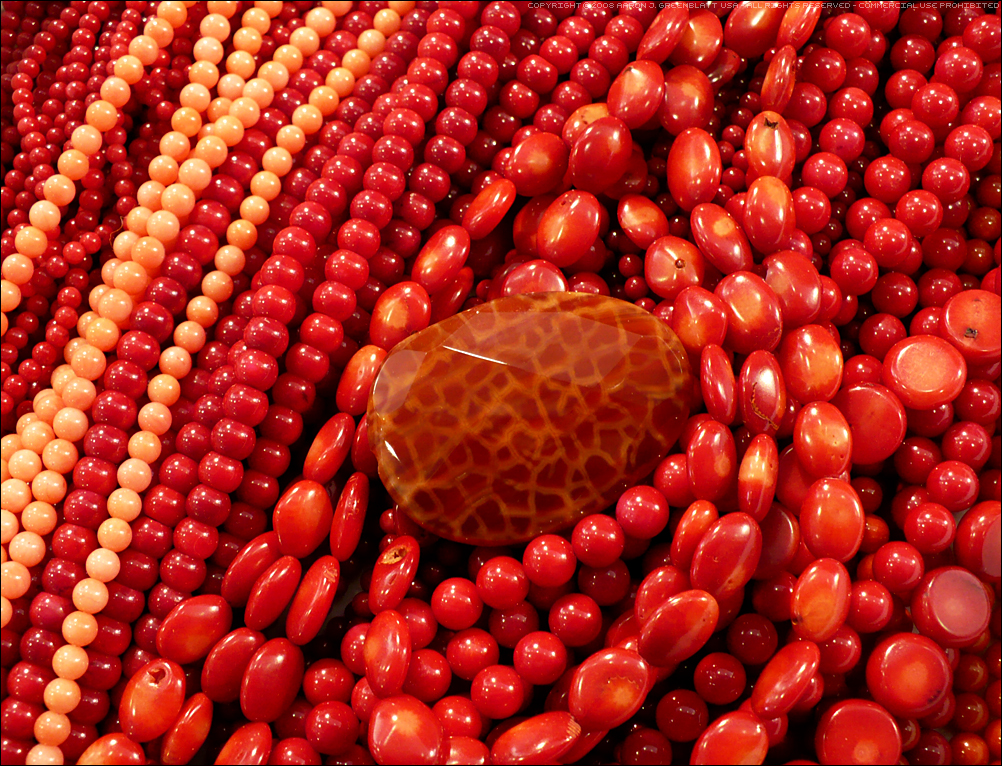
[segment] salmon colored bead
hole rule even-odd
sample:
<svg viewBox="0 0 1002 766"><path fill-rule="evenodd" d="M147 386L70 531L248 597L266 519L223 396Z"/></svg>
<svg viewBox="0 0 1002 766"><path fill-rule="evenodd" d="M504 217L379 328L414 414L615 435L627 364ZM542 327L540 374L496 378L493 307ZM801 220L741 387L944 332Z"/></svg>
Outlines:
<svg viewBox="0 0 1002 766"><path fill-rule="evenodd" d="M75 196L75 189L72 180L61 174L57 174L48 178L43 185L43 193L46 199L60 207L68 205L72 202Z"/></svg>
<svg viewBox="0 0 1002 766"><path fill-rule="evenodd" d="M114 63L113 68L113 74L122 79L130 85L134 85L142 79L144 72L144 68L142 62L136 57L132 55L126 55L118 58Z"/></svg>
<svg viewBox="0 0 1002 766"><path fill-rule="evenodd" d="M250 52L240 50L236 50L227 56L226 63L226 69L228 74L239 76L243 81L253 76L256 70L256 65L254 57Z"/></svg>
<svg viewBox="0 0 1002 766"><path fill-rule="evenodd" d="M79 126L74 129L71 135L71 143L73 148L87 155L93 155L99 151L103 142L103 138L100 131L92 126L84 124Z"/></svg>
<svg viewBox="0 0 1002 766"><path fill-rule="evenodd" d="M142 499L136 491L124 488L118 488L112 492L107 501L108 512L112 520L117 519L126 522L130 522L137 519L142 509ZM113 529L110 525L107 529Z"/></svg>
<svg viewBox="0 0 1002 766"><path fill-rule="evenodd" d="M98 625L94 616L81 611L77 611L70 614L64 619L62 627L62 636L68 643L78 647L85 647L92 643L98 635Z"/></svg>
<svg viewBox="0 0 1002 766"><path fill-rule="evenodd" d="M128 47L129 54L136 57L144 66L150 66L155 63L159 52L159 47L154 39L146 35L139 35L131 40Z"/></svg>
<svg viewBox="0 0 1002 766"><path fill-rule="evenodd" d="M290 44L297 48L303 56L310 56L318 50L320 46L320 37L317 31L307 26L303 26L293 31L289 39Z"/></svg>
<svg viewBox="0 0 1002 766"><path fill-rule="evenodd" d="M29 210L29 221L31 225L44 232L53 231L59 224L61 216L58 207L51 202L46 200L41 200L34 203Z"/></svg>

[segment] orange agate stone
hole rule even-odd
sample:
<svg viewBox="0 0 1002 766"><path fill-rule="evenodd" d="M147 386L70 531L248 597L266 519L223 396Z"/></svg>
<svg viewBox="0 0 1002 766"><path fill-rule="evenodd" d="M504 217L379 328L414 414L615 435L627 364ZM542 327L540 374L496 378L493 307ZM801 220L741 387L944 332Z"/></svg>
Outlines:
<svg viewBox="0 0 1002 766"><path fill-rule="evenodd" d="M565 526L612 504L622 491L650 473L678 438L688 413L691 377L684 348L665 322L628 302L584 293L544 293L501 298L444 320L404 340L389 353L375 381L368 409L369 441L378 461L379 475L399 508L418 524L439 536L475 545L498 545L522 541Z"/></svg>

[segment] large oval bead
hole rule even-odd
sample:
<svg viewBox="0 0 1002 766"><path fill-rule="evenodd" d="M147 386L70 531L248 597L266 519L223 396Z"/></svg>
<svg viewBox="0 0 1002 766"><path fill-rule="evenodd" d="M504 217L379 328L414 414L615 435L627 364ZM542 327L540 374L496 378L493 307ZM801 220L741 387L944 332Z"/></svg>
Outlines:
<svg viewBox="0 0 1002 766"><path fill-rule="evenodd" d="M368 411L369 435L382 480L401 509L420 525L440 536L472 544L496 545L525 540L612 505L622 491L653 470L677 438L689 408L690 372L684 349L665 323L633 305L603 296L576 293L551 293L501 298L448 319L401 342L387 358L375 384Z"/></svg>

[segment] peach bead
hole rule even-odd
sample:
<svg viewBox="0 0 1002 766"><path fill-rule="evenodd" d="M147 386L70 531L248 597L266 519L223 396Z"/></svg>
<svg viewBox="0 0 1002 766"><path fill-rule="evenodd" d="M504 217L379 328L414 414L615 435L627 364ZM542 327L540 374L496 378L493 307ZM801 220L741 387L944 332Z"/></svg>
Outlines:
<svg viewBox="0 0 1002 766"><path fill-rule="evenodd" d="M183 184L175 183L167 187L162 194L161 199L163 210L174 215L178 220L182 217L190 215L194 208L196 203L196 199L194 194L190 188Z"/></svg>
<svg viewBox="0 0 1002 766"><path fill-rule="evenodd" d="M76 681L64 678L56 678L47 684L42 697L47 707L54 712L65 714L72 712L80 701L80 690Z"/></svg>
<svg viewBox="0 0 1002 766"><path fill-rule="evenodd" d="M85 674L89 665L89 659L86 651L78 645L68 644L57 649L53 656L52 663L53 670L58 677L70 680L76 680Z"/></svg>
<svg viewBox="0 0 1002 766"><path fill-rule="evenodd" d="M103 352L111 352L116 346L120 336L119 330L116 324L110 320L102 317L98 317L88 325L87 330L84 336L89 343Z"/></svg>
<svg viewBox="0 0 1002 766"><path fill-rule="evenodd" d="M207 7L210 13L214 13L221 14L228 19L232 17L236 12L238 4L235 0L208 0Z"/></svg>
<svg viewBox="0 0 1002 766"><path fill-rule="evenodd" d="M110 131L116 125L119 115L118 111L113 105L102 99L92 102L87 108L85 114L85 119L88 124L94 127L103 133Z"/></svg>
<svg viewBox="0 0 1002 766"><path fill-rule="evenodd" d="M377 12L373 18L373 26L386 37L395 33L400 29L401 23L401 19L398 13L389 8L384 8Z"/></svg>
<svg viewBox="0 0 1002 766"><path fill-rule="evenodd" d="M295 125L286 125L278 130L276 137L276 142L279 148L289 152L291 154L297 154L305 147L306 135L302 128Z"/></svg>
<svg viewBox="0 0 1002 766"><path fill-rule="evenodd" d="M32 481L31 487L33 496L40 501L55 505L64 499L67 491L67 484L65 479L61 474L51 470L43 470L36 475Z"/></svg>
<svg viewBox="0 0 1002 766"><path fill-rule="evenodd" d="M110 285L112 282L114 273L119 263L122 262L114 258L105 262L101 269L101 274L102 280L106 285Z"/></svg>
<svg viewBox="0 0 1002 766"><path fill-rule="evenodd" d="M160 374L153 377L148 384L148 395L151 402L163 404L169 407L176 403L180 396L180 387L177 378L169 374Z"/></svg>
<svg viewBox="0 0 1002 766"><path fill-rule="evenodd" d="M54 439L43 447L41 458L46 469L62 474L67 474L71 472L79 459L79 453L73 443L65 439Z"/></svg>
<svg viewBox="0 0 1002 766"><path fill-rule="evenodd" d="M137 201L141 206L154 210L160 209L162 194L166 186L158 181L150 180L140 185L136 195ZM122 258L117 248L113 247L115 254ZM131 232L121 232L123 233L134 234ZM119 234L116 239L120 238L122 234ZM126 254L130 251L126 249Z"/></svg>
<svg viewBox="0 0 1002 766"><path fill-rule="evenodd" d="M72 600L75 607L81 611L91 614L96 614L100 612L108 605L108 588L102 581L91 578L86 578L77 582L72 591Z"/></svg>
<svg viewBox="0 0 1002 766"><path fill-rule="evenodd" d="M192 363L191 356L188 351L178 346L172 346L163 350L159 359L159 366L162 372L179 380L183 379L191 371Z"/></svg>
<svg viewBox="0 0 1002 766"><path fill-rule="evenodd" d="M23 448L22 441L20 435L15 433L4 435L0 441L0 458L7 460L18 450Z"/></svg>
<svg viewBox="0 0 1002 766"><path fill-rule="evenodd" d="M251 99L257 103L260 108L267 108L273 101L275 90L270 82L260 77L256 77L249 80L244 87L243 92L243 96Z"/></svg>
<svg viewBox="0 0 1002 766"><path fill-rule="evenodd" d="M121 325L129 320L133 309L133 302L129 295L122 290L115 288L111 288L100 299L97 310L99 314Z"/></svg>
<svg viewBox="0 0 1002 766"><path fill-rule="evenodd" d="M58 519L55 509L52 505L38 501L33 501L24 508L21 515L21 523L25 530L33 532L41 536L48 535L55 529Z"/></svg>
<svg viewBox="0 0 1002 766"><path fill-rule="evenodd" d="M45 233L41 230L34 226L28 225L19 230L15 235L14 241L17 251L28 257L37 257L43 254L47 247L48 240Z"/></svg>
<svg viewBox="0 0 1002 766"><path fill-rule="evenodd" d="M230 25L228 19L221 14L217 13L209 13L200 21L199 31L203 38L208 37L220 42L227 40L230 34Z"/></svg>
<svg viewBox="0 0 1002 766"><path fill-rule="evenodd" d="M212 61L204 60L199 60L190 66L188 70L189 81L203 85L208 88L213 88L219 80L219 72L217 66ZM221 60L222 51L220 47L219 54Z"/></svg>
<svg viewBox="0 0 1002 766"><path fill-rule="evenodd" d="M266 222L270 214L270 207L267 201L261 197L256 195L252 195L247 197L241 202L239 210L240 216L254 224L255 226L259 226Z"/></svg>
<svg viewBox="0 0 1002 766"><path fill-rule="evenodd" d="M262 160L262 165L264 169L274 173L279 176L284 176L292 169L293 159L289 150L281 147L271 147L265 151Z"/></svg>
<svg viewBox="0 0 1002 766"><path fill-rule="evenodd" d="M43 193L46 199L61 207L68 205L72 202L75 197L75 187L70 179L61 174L56 174L48 178L43 185Z"/></svg>
<svg viewBox="0 0 1002 766"><path fill-rule="evenodd" d="M354 88L355 82L355 77L349 70L339 66L331 70L328 74L325 79L326 84L334 89L338 94L340 98L344 98L351 94Z"/></svg>
<svg viewBox="0 0 1002 766"><path fill-rule="evenodd" d="M125 262L121 264L116 270L113 281L113 286L131 295L140 295L144 293L150 281L147 271L142 264Z"/></svg>
<svg viewBox="0 0 1002 766"><path fill-rule="evenodd" d="M415 4L414 0L391 0L388 3L388 7L402 16L410 12L414 8Z"/></svg>
<svg viewBox="0 0 1002 766"><path fill-rule="evenodd" d="M165 243L175 241L180 232L180 223L178 217L173 213L167 210L163 210L152 213L147 223L147 230L150 236L154 237Z"/></svg>
<svg viewBox="0 0 1002 766"><path fill-rule="evenodd" d="M86 344L79 347L73 355L70 361L74 371L78 376L93 381L103 376L108 361L104 353L90 344Z"/></svg>
<svg viewBox="0 0 1002 766"><path fill-rule="evenodd" d="M225 147L233 147L240 143L244 135L244 125L238 118L227 113L219 117L215 123L215 133L214 138L220 139L224 144L223 156L225 160Z"/></svg>
<svg viewBox="0 0 1002 766"><path fill-rule="evenodd" d="M40 456L32 450L26 449L21 449L14 453L8 460L8 472L11 477L25 481L31 481L42 469L42 462Z"/></svg>
<svg viewBox="0 0 1002 766"><path fill-rule="evenodd" d="M171 125L172 129L190 137L197 135L202 125L202 120L200 114L193 107L183 106L175 111L171 118Z"/></svg>
<svg viewBox="0 0 1002 766"><path fill-rule="evenodd" d="M185 184L195 192L200 192L206 188L211 180L212 176L212 170L208 164L203 160L198 158L192 158L184 161L179 168L178 178L179 182Z"/></svg>
<svg viewBox="0 0 1002 766"><path fill-rule="evenodd" d="M153 211L148 208L137 206L128 212L125 220L125 224L128 229L141 236L147 236L147 222Z"/></svg>
<svg viewBox="0 0 1002 766"><path fill-rule="evenodd" d="M70 140L73 148L80 151L86 155L94 155L101 149L103 142L103 138L100 131L89 125L84 124L77 127L72 132Z"/></svg>
<svg viewBox="0 0 1002 766"><path fill-rule="evenodd" d="M26 766L63 766L64 762L64 755L59 747L50 745L36 744L31 747L25 757L25 762Z"/></svg>
<svg viewBox="0 0 1002 766"><path fill-rule="evenodd" d="M333 0L328 2L324 2L323 6L339 17L343 16L350 12L353 4L347 0Z"/></svg>
<svg viewBox="0 0 1002 766"><path fill-rule="evenodd" d="M0 627L6 628L12 618L13 610L10 600L5 597L0 596Z"/></svg>
<svg viewBox="0 0 1002 766"><path fill-rule="evenodd" d="M3 279L0 283L0 308L6 312L13 311L19 304L21 296L20 289L14 283Z"/></svg>
<svg viewBox="0 0 1002 766"><path fill-rule="evenodd" d="M132 86L140 81L144 74L144 68L141 61L136 57L128 54L118 58L113 65L113 71L114 75L121 78Z"/></svg>
<svg viewBox="0 0 1002 766"><path fill-rule="evenodd" d="M29 211L29 223L44 232L52 231L58 227L61 217L58 207L53 203L47 200L40 200L33 203Z"/></svg>
<svg viewBox="0 0 1002 766"><path fill-rule="evenodd" d="M64 359L68 362L79 347L87 342L83 338L78 337L70 340L64 348ZM107 291L103 291L102 294Z"/></svg>
<svg viewBox="0 0 1002 766"><path fill-rule="evenodd" d="M0 268L3 278L10 281L15 285L20 285L27 284L30 280L34 272L34 267L31 259L24 255L15 252L5 257ZM35 202L37 206L41 202Z"/></svg>
<svg viewBox="0 0 1002 766"><path fill-rule="evenodd" d="M320 46L320 37L317 31L308 26L304 26L297 29L292 32L289 40L290 44L298 48L303 56L310 56L318 50Z"/></svg>
<svg viewBox="0 0 1002 766"><path fill-rule="evenodd" d="M29 449L40 455L46 444L50 443L55 436L51 425L46 421L38 419L26 423L21 432L21 438L24 448Z"/></svg>
<svg viewBox="0 0 1002 766"><path fill-rule="evenodd" d="M18 418L15 428L15 433L21 437L22 441L22 446L26 446L23 444L24 438L24 432L28 427L30 425L38 421L39 419L37 414L33 412L27 412ZM40 450L37 450L40 454Z"/></svg>
<svg viewBox="0 0 1002 766"><path fill-rule="evenodd" d="M208 37L202 37L197 41L193 47L193 55L197 62L207 62L217 66L223 59L224 49L222 43L218 40Z"/></svg>
<svg viewBox="0 0 1002 766"><path fill-rule="evenodd" d="M166 255L166 251L162 242L150 236L137 237L131 253L132 262L147 272L147 277L150 271L154 272L159 269ZM121 288L127 292L134 292L123 287Z"/></svg>
<svg viewBox="0 0 1002 766"><path fill-rule="evenodd" d="M62 398L67 406L74 407L80 410L84 410L88 409L96 397L96 388L91 381L76 377L66 385ZM65 437L72 441L76 441L80 438L82 438L82 434L76 438Z"/></svg>
<svg viewBox="0 0 1002 766"><path fill-rule="evenodd" d="M36 718L33 729L35 738L41 745L57 747L67 739L71 730L71 722L66 715L50 711L46 711Z"/></svg>
<svg viewBox="0 0 1002 766"><path fill-rule="evenodd" d="M322 115L326 117L332 115L335 111L340 101L338 94L334 89L326 85L314 88L311 92L308 100L309 104L319 109Z"/></svg>
<svg viewBox="0 0 1002 766"><path fill-rule="evenodd" d="M283 89L288 83L290 73L287 67L276 59L276 60L264 63L259 69L259 76L269 82L276 91ZM292 48L292 50L298 54L298 49Z"/></svg>
<svg viewBox="0 0 1002 766"><path fill-rule="evenodd" d="M210 297L204 296L197 296L189 301L186 311L186 318L190 320L194 321L207 328L213 325L218 321L219 315L219 307Z"/></svg>
<svg viewBox="0 0 1002 766"><path fill-rule="evenodd" d="M146 35L138 35L130 41L128 49L129 54L138 58L144 66L150 66L156 62L159 52L159 47L154 39Z"/></svg>
<svg viewBox="0 0 1002 766"><path fill-rule="evenodd" d="M0 510L0 543L6 545L10 543L19 532L18 519L11 511L5 510Z"/></svg>
<svg viewBox="0 0 1002 766"><path fill-rule="evenodd" d="M166 47L173 41L174 35L174 28L166 21L159 18L153 18L148 20L144 26L144 34L152 38L160 48Z"/></svg>
<svg viewBox="0 0 1002 766"><path fill-rule="evenodd" d="M95 640L98 630L97 622L94 616L80 611L76 611L66 616L62 626L62 634L67 643L82 647L88 646Z"/></svg>
<svg viewBox="0 0 1002 766"><path fill-rule="evenodd" d="M269 14L259 7L255 7L245 11L241 18L241 22L244 27L250 28L263 35L269 31L271 23L271 18Z"/></svg>
<svg viewBox="0 0 1002 766"><path fill-rule="evenodd" d="M32 407L39 420L50 425L55 416L64 405L62 399L51 389L45 389L34 396ZM34 450L40 454L41 450Z"/></svg>
<svg viewBox="0 0 1002 766"><path fill-rule="evenodd" d="M233 295L233 281L231 276L219 270L208 273L202 280L201 287L204 296L209 298L218 304L226 301Z"/></svg>
<svg viewBox="0 0 1002 766"><path fill-rule="evenodd" d="M160 436L166 433L170 429L172 421L172 416L168 406L157 402L149 402L140 409L137 421L140 427L144 430L150 431Z"/></svg>
<svg viewBox="0 0 1002 766"><path fill-rule="evenodd" d="M357 78L361 77L368 73L371 62L370 57L362 50L356 48L346 52L342 59L341 66L349 70Z"/></svg>
<svg viewBox="0 0 1002 766"><path fill-rule="evenodd" d="M150 432L142 431L138 431L130 437L128 444L128 451L131 457L139 459L147 463L153 463L160 457L162 446L160 440L156 435Z"/></svg>
<svg viewBox="0 0 1002 766"><path fill-rule="evenodd" d="M101 98L110 103L117 108L121 108L127 104L131 96L131 87L124 79L113 76L107 78L101 86L100 91Z"/></svg>
<svg viewBox="0 0 1002 766"><path fill-rule="evenodd" d="M257 240L257 228L249 221L242 219L236 219L227 226L226 236L228 243L236 246L245 251L248 250L256 244Z"/></svg>
<svg viewBox="0 0 1002 766"><path fill-rule="evenodd" d="M56 393L61 395L66 385L72 380L76 378L75 374L70 366L65 364L60 364L53 372L51 378L51 383L52 388Z"/></svg>
<svg viewBox="0 0 1002 766"><path fill-rule="evenodd" d="M88 576L106 583L115 579L120 571L120 559L117 553L104 548L97 548L87 555L85 566Z"/></svg>
<svg viewBox="0 0 1002 766"><path fill-rule="evenodd" d="M149 465L144 461L133 458L128 458L118 467L117 474L118 483L121 487L138 492L145 491L149 486L152 480L152 472Z"/></svg>
<svg viewBox="0 0 1002 766"><path fill-rule="evenodd" d="M325 37L331 34L336 28L336 18L334 14L326 8L313 8L307 12L304 18L306 25L317 33L320 37Z"/></svg>
<svg viewBox="0 0 1002 766"><path fill-rule="evenodd" d="M142 508L142 500L136 491L120 487L113 491L106 502L110 517L130 522L140 515Z"/></svg>
<svg viewBox="0 0 1002 766"><path fill-rule="evenodd" d="M12 478L4 481L0 487L2 490L2 498L0 498L0 508L4 509L16 514L21 512L28 504L32 499L30 486L22 480Z"/></svg>
<svg viewBox="0 0 1002 766"><path fill-rule="evenodd" d="M278 16L281 12L284 4L279 0L255 0L255 6L265 11L269 17L274 18Z"/></svg>
<svg viewBox="0 0 1002 766"><path fill-rule="evenodd" d="M206 340L206 334L204 328L194 322L189 321L185 321L178 324L175 328L173 335L174 343L190 354L196 354L204 347Z"/></svg>
<svg viewBox="0 0 1002 766"><path fill-rule="evenodd" d="M255 100L246 96L241 96L233 101L230 107L229 114L239 120L245 129L252 127L259 121L261 108Z"/></svg>
<svg viewBox="0 0 1002 766"><path fill-rule="evenodd" d="M0 566L0 592L4 597L12 600L24 596L31 584L31 576L26 565L16 561L9 561Z"/></svg>
<svg viewBox="0 0 1002 766"><path fill-rule="evenodd" d="M386 42L386 38L381 32L376 29L367 29L358 36L358 48L368 55L370 59L383 52Z"/></svg>
<svg viewBox="0 0 1002 766"><path fill-rule="evenodd" d="M192 108L198 112L204 111L208 106L211 100L211 95L209 89L203 85L196 83L189 83L183 87L179 95L179 100L182 107Z"/></svg>
<svg viewBox="0 0 1002 766"><path fill-rule="evenodd" d="M177 178L178 164L174 158L163 155L159 155L150 162L148 168L150 178L158 183L165 186L174 182ZM185 157L189 150L185 149Z"/></svg>
<svg viewBox="0 0 1002 766"><path fill-rule="evenodd" d="M275 199L281 191L282 186L281 179L274 173L270 171L259 171L253 175L251 181L250 188L252 193L261 197L269 202Z"/></svg>
<svg viewBox="0 0 1002 766"><path fill-rule="evenodd" d="M102 547L117 553L125 550L132 542L132 531L129 523L122 519L116 518L110 518L104 520L99 527L97 534L98 540Z"/></svg>
<svg viewBox="0 0 1002 766"><path fill-rule="evenodd" d="M311 135L319 131L323 124L323 115L319 109L315 106L310 104L303 104L295 108L292 118L293 124L298 127L307 135Z"/></svg>
<svg viewBox="0 0 1002 766"><path fill-rule="evenodd" d="M177 162L183 161L187 156L190 150L190 142L188 137L177 131L172 131L164 134L159 143L159 150L162 155L172 158Z"/></svg>
<svg viewBox="0 0 1002 766"><path fill-rule="evenodd" d="M303 53L299 48L291 44L286 44L278 47L273 55L273 64L283 65L290 75L295 73L302 67L304 58Z"/></svg>
<svg viewBox="0 0 1002 766"><path fill-rule="evenodd" d="M252 27L244 26L234 34L233 41L233 45L236 51L245 52L253 56L259 52L262 44L262 36L260 32Z"/></svg>
<svg viewBox="0 0 1002 766"><path fill-rule="evenodd" d="M232 277L242 272L246 264L246 258L242 250L232 245L224 245L218 249L214 257L214 264L216 268ZM252 178L252 187L254 182Z"/></svg>

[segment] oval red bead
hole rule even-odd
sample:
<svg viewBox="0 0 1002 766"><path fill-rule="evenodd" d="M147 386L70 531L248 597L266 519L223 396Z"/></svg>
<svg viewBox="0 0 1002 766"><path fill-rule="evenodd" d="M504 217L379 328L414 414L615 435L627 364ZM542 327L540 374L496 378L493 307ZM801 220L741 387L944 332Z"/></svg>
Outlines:
<svg viewBox="0 0 1002 766"><path fill-rule="evenodd" d="M292 557L303 558L311 553L328 537L333 516L333 509L330 498L324 486L312 480L301 480L290 487L282 496L276 506L273 515L273 521L282 553Z"/></svg>
<svg viewBox="0 0 1002 766"><path fill-rule="evenodd" d="M119 709L119 719L123 730L128 737L137 742L148 742L163 734L172 726L180 711L185 699L185 675L180 665L169 660L158 659L148 663L126 683Z"/></svg>
<svg viewBox="0 0 1002 766"><path fill-rule="evenodd" d="M206 656L219 639L229 632L232 621L232 609L224 598L214 595L202 595L186 599L176 606L159 626L156 639L157 650L161 656L183 665L200 660Z"/></svg>
<svg viewBox="0 0 1002 766"><path fill-rule="evenodd" d="M677 438L688 409L690 374L683 347L663 322L641 309L607 297L574 293L552 293L504 298L464 312L404 341L389 355L376 382L369 408L370 442L379 461L380 475L399 507L418 524L441 536L470 543L494 545L523 540L565 525L614 503L623 490L653 470Z"/></svg>

